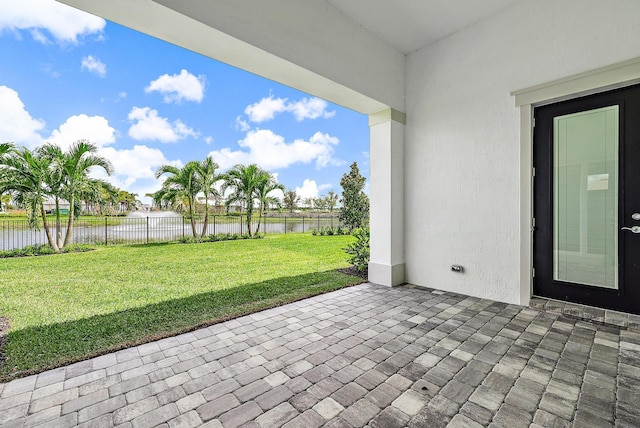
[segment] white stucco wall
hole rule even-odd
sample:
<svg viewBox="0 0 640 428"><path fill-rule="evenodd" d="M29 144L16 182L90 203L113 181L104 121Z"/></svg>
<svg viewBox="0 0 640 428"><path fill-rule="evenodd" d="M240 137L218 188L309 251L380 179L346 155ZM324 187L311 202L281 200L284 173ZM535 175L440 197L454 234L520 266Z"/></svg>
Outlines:
<svg viewBox="0 0 640 428"><path fill-rule="evenodd" d="M410 283L513 303L524 303L521 291L528 286L520 278L522 252L520 246L528 226L521 224L521 180L531 171L521 169L520 112L509 93L513 91L632 58L640 56L640 0L541 0L520 2L499 14L413 53L407 58L405 152L405 238L406 280ZM463 274L451 273L450 264L460 264L466 269Z"/></svg>

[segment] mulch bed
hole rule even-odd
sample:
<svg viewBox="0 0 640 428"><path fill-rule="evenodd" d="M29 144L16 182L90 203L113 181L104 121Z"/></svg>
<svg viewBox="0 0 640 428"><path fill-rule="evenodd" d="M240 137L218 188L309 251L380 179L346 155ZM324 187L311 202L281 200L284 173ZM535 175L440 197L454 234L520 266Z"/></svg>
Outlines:
<svg viewBox="0 0 640 428"><path fill-rule="evenodd" d="M365 269L364 271L358 271L354 266L350 266L350 267L342 269L338 269L339 272L349 275L358 277L364 280L368 280L368 270Z"/></svg>
<svg viewBox="0 0 640 428"><path fill-rule="evenodd" d="M9 322L8 318L0 316L0 367L4 364L6 357L5 352L5 348L7 340L9 328Z"/></svg>

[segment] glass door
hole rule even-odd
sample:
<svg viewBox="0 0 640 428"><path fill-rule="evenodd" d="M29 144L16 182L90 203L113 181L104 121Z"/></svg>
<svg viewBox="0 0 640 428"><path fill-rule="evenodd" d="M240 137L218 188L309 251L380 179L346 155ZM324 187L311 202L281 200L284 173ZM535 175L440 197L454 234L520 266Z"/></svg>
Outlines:
<svg viewBox="0 0 640 428"><path fill-rule="evenodd" d="M640 247L640 85L535 108L534 149L535 178L534 183L534 294L557 299L631 312L640 314Z"/></svg>

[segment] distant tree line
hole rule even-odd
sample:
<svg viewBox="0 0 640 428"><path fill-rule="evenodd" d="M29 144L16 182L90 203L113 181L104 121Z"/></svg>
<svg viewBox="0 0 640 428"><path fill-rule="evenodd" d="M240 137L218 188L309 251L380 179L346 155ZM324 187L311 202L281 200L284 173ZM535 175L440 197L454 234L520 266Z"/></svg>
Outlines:
<svg viewBox="0 0 640 428"><path fill-rule="evenodd" d="M334 191L330 191L325 195L317 197L311 197L302 199L295 190L291 190L289 189L284 192L283 206L291 213L298 209L303 208L320 211L328 211L332 213L337 206L339 200L339 196Z"/></svg>

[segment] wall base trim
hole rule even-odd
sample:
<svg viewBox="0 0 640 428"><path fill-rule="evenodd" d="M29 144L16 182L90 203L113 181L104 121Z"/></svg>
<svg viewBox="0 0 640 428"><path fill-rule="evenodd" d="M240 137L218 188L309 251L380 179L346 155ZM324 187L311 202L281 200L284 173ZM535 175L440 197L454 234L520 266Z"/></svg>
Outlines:
<svg viewBox="0 0 640 428"><path fill-rule="evenodd" d="M368 265L368 280L372 283L391 287L401 285L405 283L405 263L390 265L370 262Z"/></svg>

